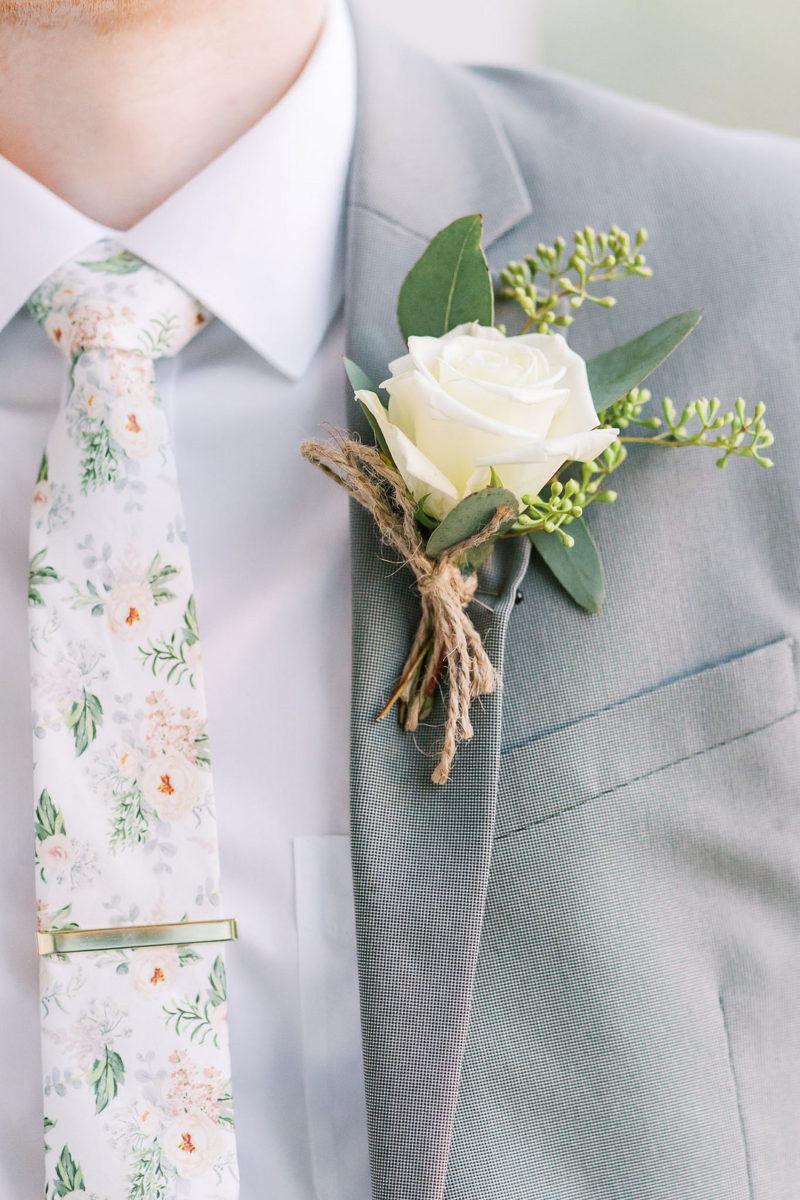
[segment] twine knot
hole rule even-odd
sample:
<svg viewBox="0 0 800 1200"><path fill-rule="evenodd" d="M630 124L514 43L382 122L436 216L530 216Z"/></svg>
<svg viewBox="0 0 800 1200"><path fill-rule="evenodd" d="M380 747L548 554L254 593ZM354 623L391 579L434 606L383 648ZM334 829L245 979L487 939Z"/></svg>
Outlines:
<svg viewBox="0 0 800 1200"><path fill-rule="evenodd" d="M476 591L477 577L474 571L463 575L459 563L469 551L489 540L514 514L510 508L500 508L480 532L455 546L434 560L426 555L416 516L416 506L399 474L376 449L339 435L332 444L306 440L300 448L304 457L338 483L374 517L383 541L394 549L414 574L422 608L420 621L395 694L382 717L394 701L400 701L404 729L413 733L430 702L445 666L448 678L447 714L443 747L432 777L434 783L445 784L459 742L474 736L468 710L474 698L494 692L499 677L466 610Z"/></svg>

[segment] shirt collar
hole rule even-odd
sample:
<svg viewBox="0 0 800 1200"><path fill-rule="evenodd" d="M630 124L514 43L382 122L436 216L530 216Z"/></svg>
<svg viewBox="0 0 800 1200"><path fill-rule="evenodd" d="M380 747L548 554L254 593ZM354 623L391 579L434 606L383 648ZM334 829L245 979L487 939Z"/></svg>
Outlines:
<svg viewBox="0 0 800 1200"><path fill-rule="evenodd" d="M101 238L111 237L176 280L264 357L290 378L299 378L307 368L341 302L343 290L345 200L356 113L356 63L353 31L344 0L330 0L326 25L308 63L291 89L260 121L193 178L127 232L112 231L85 216L0 156L0 208L5 232L0 242L0 327L4 326L43 280L61 264Z"/></svg>

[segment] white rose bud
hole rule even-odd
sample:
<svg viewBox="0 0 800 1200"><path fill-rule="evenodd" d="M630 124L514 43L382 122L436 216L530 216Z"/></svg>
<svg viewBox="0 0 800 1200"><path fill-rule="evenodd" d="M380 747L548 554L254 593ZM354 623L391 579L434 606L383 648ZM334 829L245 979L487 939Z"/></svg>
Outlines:
<svg viewBox="0 0 800 1200"><path fill-rule="evenodd" d="M495 467L503 485L518 497L537 494L566 461L591 461L614 441L619 431L599 428L583 359L569 347L562 336L535 334L507 337L495 329L475 323L460 325L441 337L410 337L408 354L390 364L391 377L382 384L390 396L388 414L374 393L360 390L357 395L375 417L403 480L417 501L427 496L426 509L440 520L467 494L490 485L490 467Z"/></svg>

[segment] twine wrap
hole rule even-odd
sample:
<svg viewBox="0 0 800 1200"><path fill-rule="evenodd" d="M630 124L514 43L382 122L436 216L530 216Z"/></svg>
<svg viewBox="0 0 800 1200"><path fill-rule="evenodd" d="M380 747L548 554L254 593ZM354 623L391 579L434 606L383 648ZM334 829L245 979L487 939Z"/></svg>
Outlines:
<svg viewBox="0 0 800 1200"><path fill-rule="evenodd" d="M393 548L414 574L421 601L420 621L394 697L403 705L402 726L409 732L417 729L423 704L431 698L445 665L448 677L447 714L443 747L431 780L437 784L446 784L459 741L470 739L474 733L468 712L473 698L494 692L499 678L466 611L478 585L475 572L465 577L457 563L467 552L488 541L515 513L508 507L499 508L482 530L433 560L425 554L423 537L416 519L416 506L401 477L378 450L342 436L331 442L305 441L300 448L304 458L333 479L373 516L384 542ZM421 680L416 677L424 661L425 665Z"/></svg>

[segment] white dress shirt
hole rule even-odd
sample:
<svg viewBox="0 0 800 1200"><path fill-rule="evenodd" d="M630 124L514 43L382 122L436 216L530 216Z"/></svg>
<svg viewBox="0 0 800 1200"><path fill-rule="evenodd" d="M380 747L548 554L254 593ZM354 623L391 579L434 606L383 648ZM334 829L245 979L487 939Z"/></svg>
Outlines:
<svg viewBox="0 0 800 1200"><path fill-rule="evenodd" d="M225 914L239 918L241 940L228 951L229 1007L242 1200L366 1200L369 1191L353 936L348 830L349 560L346 499L298 456L298 444L326 423L348 422L342 364L343 210L355 119L356 64L352 29L342 0L334 0L321 40L300 78L280 103L221 156L128 232L102 228L0 158L0 792L4 812L0 847L0 1064L0 1197L39 1200L42 1193L42 1123L34 889L33 820L26 597L30 500L42 449L65 383L62 358L20 306L54 267L108 234L177 280L218 317L178 358L157 363L159 384L173 432L193 567L203 652L218 813Z"/></svg>

